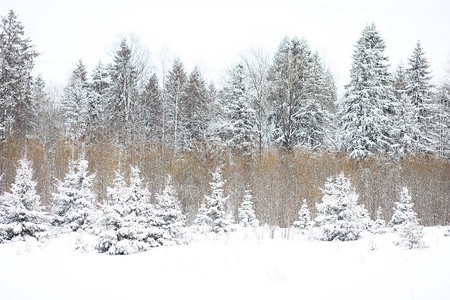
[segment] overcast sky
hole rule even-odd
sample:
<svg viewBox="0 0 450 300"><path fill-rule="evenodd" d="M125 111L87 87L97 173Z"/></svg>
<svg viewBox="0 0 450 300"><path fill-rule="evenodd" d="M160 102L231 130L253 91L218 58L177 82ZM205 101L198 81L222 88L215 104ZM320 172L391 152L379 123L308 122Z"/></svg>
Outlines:
<svg viewBox="0 0 450 300"><path fill-rule="evenodd" d="M252 48L261 48L271 55L275 52L283 36L306 38L312 49L318 50L335 77L340 92L348 80L352 52L362 30L367 23L374 22L387 44L387 53L393 68L401 61L406 62L416 44L420 39L431 64L435 81L442 79L448 66L450 51L450 0L435 0L421 1L417 0L339 1L326 0L318 1L268 0L154 1L134 0L108 1L80 0L76 1L44 0L40 1L2 0L0 4L0 15L5 16L11 8L19 14L19 19L25 27L25 33L33 42L41 55L37 60L36 69L49 82L65 84L76 62L81 58L91 71L100 59L104 62L109 62L113 51L123 36L136 35L149 51L153 65L160 70L162 53L167 53L182 60L189 72L197 64L208 79L217 81L223 72L237 62L240 54L244 54Z"/></svg>

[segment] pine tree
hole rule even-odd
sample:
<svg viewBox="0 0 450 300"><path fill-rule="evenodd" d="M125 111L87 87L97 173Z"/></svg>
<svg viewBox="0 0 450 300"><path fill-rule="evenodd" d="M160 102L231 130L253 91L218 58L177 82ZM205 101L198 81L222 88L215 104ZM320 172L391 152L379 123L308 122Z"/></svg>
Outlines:
<svg viewBox="0 0 450 300"><path fill-rule="evenodd" d="M438 120L436 126L437 131L438 135L438 141L436 145L436 150L439 156L450 159L450 81L448 82L444 82L440 87L435 100L437 106L438 112Z"/></svg>
<svg viewBox="0 0 450 300"><path fill-rule="evenodd" d="M219 166L213 174L213 180L209 183L211 188L211 196L204 196L208 204L208 210L207 215L211 221L211 230L216 233L227 232L231 230L232 217L226 212L226 205L228 198L223 195L223 191L224 181L222 180L221 171Z"/></svg>
<svg viewBox="0 0 450 300"><path fill-rule="evenodd" d="M78 159L78 161L69 161L69 171L65 176L63 181L58 181L57 189L57 193L53 193L53 199L55 203L53 210L55 217L54 224L74 231L85 230L91 230L95 228L96 216L96 204L97 196L92 190L93 181L95 178L95 174L88 174L88 161L84 159Z"/></svg>
<svg viewBox="0 0 450 300"><path fill-rule="evenodd" d="M341 148L349 153L352 158L362 158L379 153L393 154L393 137L395 133L395 114L396 110L394 106L389 67L388 58L384 53L386 46L374 24L366 25L357 43L353 55L352 67L350 74L351 79L349 84L345 86L346 91L344 99L339 104L339 119L341 134Z"/></svg>
<svg viewBox="0 0 450 300"><path fill-rule="evenodd" d="M1 18L0 29L0 141L4 141L9 134L16 133L27 134L32 127L36 112L36 108L31 93L33 79L31 73L34 66L34 60L38 55L29 39L24 38L24 29L22 25L18 20L18 16L14 11L10 10L7 16Z"/></svg>
<svg viewBox="0 0 450 300"><path fill-rule="evenodd" d="M104 213L101 222L104 228L100 235L96 248L100 252L106 252L113 255L123 255L135 253L148 250L153 247L164 245L164 231L162 228L163 220L157 216L157 209L150 202L150 193L146 188L142 186L142 181L140 177L140 169L132 166L129 186L126 185L120 172L116 170L116 176L113 187L108 188L108 202L103 209Z"/></svg>
<svg viewBox="0 0 450 300"><path fill-rule="evenodd" d="M159 205L159 210L157 216L163 221L161 226L165 233L164 236L164 244L177 243L181 243L185 242L185 238L183 230L185 223L185 218L181 211L177 197L177 193L175 188L173 184L170 174L167 179L166 184L164 191L160 194L156 195Z"/></svg>
<svg viewBox="0 0 450 300"><path fill-rule="evenodd" d="M298 220L295 221L293 225L296 229L300 230L302 234L306 232L312 227L314 223L310 218L310 211L309 211L306 199L304 199L301 208L298 213Z"/></svg>
<svg viewBox="0 0 450 300"><path fill-rule="evenodd" d="M77 141L84 137L88 130L88 124L90 107L90 94L86 68L81 59L74 70L67 86L64 91L64 94L61 105L64 112L64 121L66 133L66 136L73 141Z"/></svg>
<svg viewBox="0 0 450 300"><path fill-rule="evenodd" d="M408 60L408 67L407 72L409 79L407 87L407 93L414 108L414 117L419 129L419 134L415 138L415 142L421 152L428 153L434 151L437 138L437 132L435 124L438 118L436 106L433 102L433 89L434 87L431 82L431 71L429 70L430 66L422 47L420 41L419 41L416 46L411 57Z"/></svg>
<svg viewBox="0 0 450 300"><path fill-rule="evenodd" d="M246 188L244 196L244 200L241 204L241 205L239 209L239 222L241 226L246 227L258 227L259 223L258 219L256 217L255 212L253 208L253 203L252 199L253 197L249 188Z"/></svg>
<svg viewBox="0 0 450 300"><path fill-rule="evenodd" d="M400 201L395 203L396 208L390 224L399 235L400 239L396 244L410 248L419 248L423 247L422 239L423 235L422 227L418 223L417 216L413 209L413 205L414 205L411 201L411 197L407 188L404 186L400 194Z"/></svg>
<svg viewBox="0 0 450 300"><path fill-rule="evenodd" d="M42 210L40 203L40 197L36 192L36 182L32 180L33 172L31 163L26 158L19 160L19 166L16 172L15 182L11 186L11 191L0 196L0 243L5 241L14 239L18 237L24 238L30 236L39 239L48 229L48 219L46 215Z"/></svg>
<svg viewBox="0 0 450 300"><path fill-rule="evenodd" d="M325 184L325 186L322 190L322 203L315 204L318 212L316 221L319 225L321 233L320 239L326 241L338 240L343 241L357 240L365 226L364 213L363 209L357 204L358 199L358 195L351 186L350 179L346 177L343 173L339 173L334 180L331 176Z"/></svg>

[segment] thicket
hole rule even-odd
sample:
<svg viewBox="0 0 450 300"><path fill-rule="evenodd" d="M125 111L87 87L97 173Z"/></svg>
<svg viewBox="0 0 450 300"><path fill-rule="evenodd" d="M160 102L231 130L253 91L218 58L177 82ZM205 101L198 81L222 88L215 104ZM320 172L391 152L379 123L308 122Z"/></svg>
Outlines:
<svg viewBox="0 0 450 300"><path fill-rule="evenodd" d="M228 205L238 220L238 210L247 188L252 190L255 211L260 223L288 227L295 221L303 199L306 199L313 219L317 212L314 204L321 201L321 189L328 178L342 172L351 179L352 185L360 196L360 201L368 210L371 217L375 219L378 207L382 208L382 215L385 220L390 220L395 202L403 186L407 186L414 201L415 208L420 224L427 226L446 225L450 223L450 161L433 156L407 156L398 161L376 157L364 160L353 160L346 154L321 151L308 151L299 149L289 152L272 150L263 152L253 159L210 147L199 145L191 151L177 154L158 144L135 144L125 147L112 142L99 140L94 143L85 145L71 143L67 141L58 141L50 145L42 143L38 138L26 138L22 136L13 136L0 146L0 174L3 174L0 184L0 194L7 192L14 179L19 160L25 156L33 163L34 178L37 182L37 191L41 198L41 203L50 211L54 205L51 195L56 191L57 180L63 180L69 166L69 160L83 154L89 162L89 171L96 174L93 189L98 196L98 206L106 199L107 187L112 185L116 170L120 168L127 179L132 165L141 168L141 175L152 195L152 201L156 203L155 195L162 193L168 175L171 175L180 201L182 211L187 217L187 224L191 224L205 196L210 194L209 183L217 166L221 166L223 179L225 180L224 193L229 196Z"/></svg>

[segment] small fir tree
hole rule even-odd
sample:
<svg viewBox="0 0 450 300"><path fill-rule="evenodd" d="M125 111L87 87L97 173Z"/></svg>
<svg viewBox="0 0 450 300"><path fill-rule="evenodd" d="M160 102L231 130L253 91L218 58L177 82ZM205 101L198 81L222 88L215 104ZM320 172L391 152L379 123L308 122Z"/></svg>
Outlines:
<svg viewBox="0 0 450 300"><path fill-rule="evenodd" d="M365 210L357 204L358 199L358 195L351 186L350 179L346 177L342 171L334 180L331 176L325 184L325 186L322 190L322 203L316 204L318 215L316 219L320 227L321 233L320 239L327 241L339 240L344 241L357 240L365 226Z"/></svg>
<svg viewBox="0 0 450 300"><path fill-rule="evenodd" d="M3 194L0 198L0 243L18 237L24 238L30 236L39 239L48 229L47 221L48 221L46 214L42 210L40 203L40 197L36 192L35 188L37 183L32 179L33 173L31 164L26 158L19 160L19 166L16 172L15 182L12 184L10 192Z"/></svg>
<svg viewBox="0 0 450 300"><path fill-rule="evenodd" d="M88 175L88 161L84 159L80 159L77 161L71 161L69 167L69 171L65 176L64 180L58 182L57 193L52 194L55 204L53 211L55 216L54 220L54 224L73 231L86 230L90 230L94 229L96 218L96 205L97 195L92 190L93 181L95 178L95 174Z"/></svg>
<svg viewBox="0 0 450 300"><path fill-rule="evenodd" d="M212 226L211 227L212 222L210 218L208 216L208 209L205 203L202 203L198 211L193 223L193 227L194 231L196 231L202 233L210 231Z"/></svg>
<svg viewBox="0 0 450 300"><path fill-rule="evenodd" d="M256 217L255 212L253 208L253 204L251 191L248 189L245 190L244 200L241 205L239 209L239 215L240 225L244 227L258 227L259 223L259 222Z"/></svg>
<svg viewBox="0 0 450 300"><path fill-rule="evenodd" d="M376 213L376 219L374 223L373 230L374 233L385 233L386 223L386 222L383 216L383 212L381 206L379 206Z"/></svg>
<svg viewBox="0 0 450 300"><path fill-rule="evenodd" d="M163 245L164 236L164 232L161 226L163 222L157 215L155 206L150 203L150 193L146 188L142 187L142 181L139 174L140 170L136 167L131 170L129 187L124 183L123 178L120 172L116 172L116 177L113 188L108 188L108 193L109 203L104 208L104 215L102 219L102 224L104 229L100 235L98 243L96 247L99 252L106 252L110 254L117 255L130 254L148 250L151 248Z"/></svg>
<svg viewBox="0 0 450 300"><path fill-rule="evenodd" d="M400 239L396 244L402 246L409 248L420 248L424 246L422 242L423 235L423 231L422 227L418 224L418 220L416 214L413 209L413 205L414 205L411 201L411 197L407 188L404 186L400 194L400 201L395 203L396 207L391 223L395 230L399 235Z"/></svg>
<svg viewBox="0 0 450 300"><path fill-rule="evenodd" d="M223 196L223 190L224 182L222 179L220 167L219 166L213 174L213 179L210 183L211 191L211 196L204 196L209 206L208 210L207 215L211 221L211 228L213 232L217 233L226 232L230 231L230 224L232 223L232 219L230 215L226 212L226 204L228 197Z"/></svg>
<svg viewBox="0 0 450 300"><path fill-rule="evenodd" d="M170 174L167 179L166 185L164 191L160 194L156 195L159 205L158 217L162 220L161 226L165 233L164 236L164 244L176 243L179 244L185 242L185 238L183 230L185 223L185 218L180 209L176 190L173 184Z"/></svg>
<svg viewBox="0 0 450 300"><path fill-rule="evenodd" d="M310 218L310 211L309 211L306 199L304 199L303 202L302 206L298 213L298 220L294 222L293 226L301 232L302 234L306 232L312 227L314 223Z"/></svg>

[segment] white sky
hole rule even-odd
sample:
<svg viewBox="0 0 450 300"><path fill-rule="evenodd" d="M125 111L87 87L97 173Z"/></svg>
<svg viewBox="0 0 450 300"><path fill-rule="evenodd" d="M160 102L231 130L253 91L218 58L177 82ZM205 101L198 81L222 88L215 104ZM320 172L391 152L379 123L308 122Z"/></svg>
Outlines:
<svg viewBox="0 0 450 300"><path fill-rule="evenodd" d="M208 79L217 81L222 73L238 61L240 54L245 54L250 48L262 48L272 55L285 35L303 37L308 41L312 49L318 50L335 77L340 92L348 79L354 45L365 25L373 20L387 44L387 51L393 68L401 61L406 62L416 43L420 39L430 61L435 81L439 81L444 76L450 53L450 0L409 1L404 0L352 1L313 0L307 1L281 0L213 0L183 1L179 0L159 1L130 0L112 1L79 0L75 1L49 0L36 1L2 0L0 4L0 15L5 16L10 8L19 13L19 19L25 27L25 35L31 38L37 50L43 54L37 59L36 72L42 73L46 81L64 85L76 63L81 57L91 71L100 58L104 62L110 62L112 52L123 36L134 34L149 49L152 64L160 70L163 49L169 50L171 57L180 57L189 72L197 64Z"/></svg>

